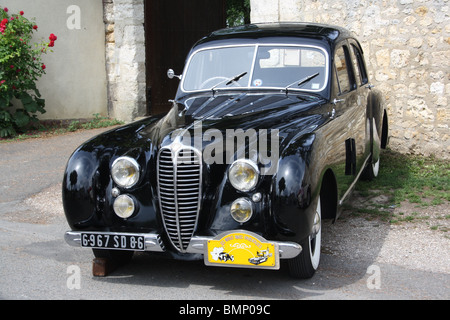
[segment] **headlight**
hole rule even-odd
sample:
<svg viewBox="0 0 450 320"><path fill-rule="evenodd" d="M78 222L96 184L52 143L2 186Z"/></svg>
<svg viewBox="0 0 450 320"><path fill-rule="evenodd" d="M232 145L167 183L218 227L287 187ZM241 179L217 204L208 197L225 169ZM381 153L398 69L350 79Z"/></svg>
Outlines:
<svg viewBox="0 0 450 320"><path fill-rule="evenodd" d="M253 212L252 208L252 204L248 199L244 198L241 198L234 201L231 206L230 212L233 219L240 223L243 223L248 221L251 217Z"/></svg>
<svg viewBox="0 0 450 320"><path fill-rule="evenodd" d="M131 217L133 214L135 210L135 205L133 200L130 196L126 195L119 195L115 200L113 206L114 211L116 214L118 216L125 219Z"/></svg>
<svg viewBox="0 0 450 320"><path fill-rule="evenodd" d="M236 161L230 166L229 171L229 179L234 188L240 191L249 191L255 188L259 178L259 171L257 165L253 161L245 159L241 159Z"/></svg>
<svg viewBox="0 0 450 320"><path fill-rule="evenodd" d="M111 173L112 177L115 182L120 186L126 188L130 188L138 182L140 174L140 168L138 164L134 159L127 157L120 157L113 162Z"/></svg>

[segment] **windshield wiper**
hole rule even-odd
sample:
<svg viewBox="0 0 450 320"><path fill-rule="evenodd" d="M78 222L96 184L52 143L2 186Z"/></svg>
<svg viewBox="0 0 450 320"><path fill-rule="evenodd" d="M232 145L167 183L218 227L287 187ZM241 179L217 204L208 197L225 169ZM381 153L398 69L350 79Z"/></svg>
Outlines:
<svg viewBox="0 0 450 320"><path fill-rule="evenodd" d="M235 82L239 81L239 80L247 74L247 72L244 72L240 74L231 79L229 79L231 80L227 82L226 85L227 86L232 83Z"/></svg>
<svg viewBox="0 0 450 320"><path fill-rule="evenodd" d="M212 91L214 92L214 91L218 86L222 84L226 81L228 81L225 85L227 86L234 82L236 82L238 81L248 73L246 72L242 72L244 73L239 74L232 78L228 78L218 83L218 84L211 88Z"/></svg>
<svg viewBox="0 0 450 320"><path fill-rule="evenodd" d="M288 92L288 88L296 84L297 84L298 88L299 87L305 84L310 81L316 77L321 73L317 72L302 79L294 82L285 87L286 94Z"/></svg>

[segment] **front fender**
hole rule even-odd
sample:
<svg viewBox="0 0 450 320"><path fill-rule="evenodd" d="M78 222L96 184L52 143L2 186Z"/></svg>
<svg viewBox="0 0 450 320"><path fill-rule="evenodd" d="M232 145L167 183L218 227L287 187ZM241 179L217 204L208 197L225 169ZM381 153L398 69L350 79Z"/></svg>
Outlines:
<svg viewBox="0 0 450 320"><path fill-rule="evenodd" d="M137 126L127 126L113 130L89 140L77 149L68 160L65 171L62 184L62 200L66 218L72 230L103 230L107 231L122 230L136 231L153 230L157 228L156 213L154 209L155 193L151 186L152 179L156 179L154 174L149 169L154 158L154 149L149 139L137 133ZM116 216L113 211L114 198L112 194L112 189L117 186L113 183L110 172L112 164L118 157L128 155L138 162L141 168L141 179L132 189L120 189L120 193L130 193L136 201L136 214L128 219L124 220Z"/></svg>
<svg viewBox="0 0 450 320"><path fill-rule="evenodd" d="M95 192L94 184L98 177L99 162L91 153L78 149L74 153L68 161L65 172L62 185L62 201L67 221L72 229L76 228L77 224L90 220L94 216L96 209L96 200L97 196Z"/></svg>
<svg viewBox="0 0 450 320"><path fill-rule="evenodd" d="M278 165L278 170L276 175L273 180L273 189L272 214L276 230L280 239L299 242L309 236L312 227L314 215L314 211L311 204L317 195L315 191L318 182L313 180L315 176L310 172L316 169L311 161L311 153L316 136L313 134L308 134L294 140L289 143L281 154Z"/></svg>

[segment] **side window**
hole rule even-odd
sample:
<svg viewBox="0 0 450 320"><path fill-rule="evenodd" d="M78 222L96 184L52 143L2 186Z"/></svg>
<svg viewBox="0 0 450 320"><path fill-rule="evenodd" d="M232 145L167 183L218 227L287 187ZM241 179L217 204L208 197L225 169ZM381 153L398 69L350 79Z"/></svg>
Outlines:
<svg viewBox="0 0 450 320"><path fill-rule="evenodd" d="M336 50L335 57L335 70L338 81L337 82L339 86L339 93L342 94L349 92L351 90L351 86L349 74L349 69L347 63L346 54L344 50L344 45Z"/></svg>
<svg viewBox="0 0 450 320"><path fill-rule="evenodd" d="M359 85L363 85L367 83L368 81L367 73L366 71L362 53L361 52L356 46L352 44L351 46L352 50L352 57L355 73L356 80Z"/></svg>

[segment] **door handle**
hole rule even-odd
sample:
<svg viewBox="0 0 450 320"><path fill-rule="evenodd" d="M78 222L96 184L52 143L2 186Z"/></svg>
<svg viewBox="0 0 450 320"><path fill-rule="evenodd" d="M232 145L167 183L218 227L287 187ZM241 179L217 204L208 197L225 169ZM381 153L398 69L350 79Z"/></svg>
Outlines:
<svg viewBox="0 0 450 320"><path fill-rule="evenodd" d="M344 102L346 100L344 99L337 99L335 98L332 103L335 105L340 102Z"/></svg>

